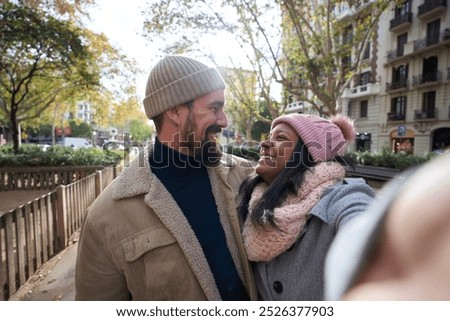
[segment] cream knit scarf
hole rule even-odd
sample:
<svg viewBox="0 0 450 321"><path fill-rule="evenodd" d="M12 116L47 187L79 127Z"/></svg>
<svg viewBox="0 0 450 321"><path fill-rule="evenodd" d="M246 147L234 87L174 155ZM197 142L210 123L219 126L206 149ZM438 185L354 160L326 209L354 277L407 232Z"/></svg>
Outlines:
<svg viewBox="0 0 450 321"><path fill-rule="evenodd" d="M317 165L305 172L304 182L296 195L290 195L280 207L275 208L273 212L275 221L279 229L274 228L268 222L265 227L255 226L251 223L250 215L248 215L243 227L243 238L248 257L250 261L268 261L282 253L291 247L297 239L307 220L309 212L319 201L326 188L333 185L344 178L345 172L344 168L339 164L335 162L324 162ZM264 192L269 186L265 183L261 183L255 187L249 202L249 213L253 209L255 202L261 198Z"/></svg>

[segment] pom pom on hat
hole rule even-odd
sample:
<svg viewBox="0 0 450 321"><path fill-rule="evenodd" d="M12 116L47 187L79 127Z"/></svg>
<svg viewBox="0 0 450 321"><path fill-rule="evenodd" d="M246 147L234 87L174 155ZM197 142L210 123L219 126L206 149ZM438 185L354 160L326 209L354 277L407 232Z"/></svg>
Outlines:
<svg viewBox="0 0 450 321"><path fill-rule="evenodd" d="M225 83L218 71L194 59L182 56L174 55L167 56L161 60L154 66L149 75L146 88L145 96L143 103L147 117L151 119L165 111L220 89L225 89Z"/></svg>
<svg viewBox="0 0 450 321"><path fill-rule="evenodd" d="M335 115L330 118L330 121L338 127L339 127L342 133L345 140L348 141L352 141L356 138L356 133L353 120L345 116L341 115Z"/></svg>
<svg viewBox="0 0 450 321"><path fill-rule="evenodd" d="M329 120L314 115L296 114L291 114L277 117L272 123L272 130L278 123L286 123L292 127L297 133L299 137L305 144L314 161L318 162L325 161L337 156L343 156L345 152L346 143L353 140L356 135L353 120L343 115L332 116Z"/></svg>

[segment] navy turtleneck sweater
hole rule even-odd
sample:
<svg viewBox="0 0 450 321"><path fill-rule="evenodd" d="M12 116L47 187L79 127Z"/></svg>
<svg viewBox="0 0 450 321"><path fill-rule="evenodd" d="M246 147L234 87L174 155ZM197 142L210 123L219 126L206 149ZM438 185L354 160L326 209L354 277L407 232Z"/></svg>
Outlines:
<svg viewBox="0 0 450 321"><path fill-rule="evenodd" d="M223 228L220 222L219 216L207 170L201 161L180 153L161 143L156 139L153 152L149 159L152 171L164 185L175 200L186 217L201 245L223 300L248 300L248 296L238 274L227 245Z"/></svg>

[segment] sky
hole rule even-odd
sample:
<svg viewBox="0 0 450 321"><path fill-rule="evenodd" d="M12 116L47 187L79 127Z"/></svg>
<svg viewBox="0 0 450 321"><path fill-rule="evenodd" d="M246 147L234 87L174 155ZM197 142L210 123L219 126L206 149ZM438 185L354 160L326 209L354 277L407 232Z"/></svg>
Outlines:
<svg viewBox="0 0 450 321"><path fill-rule="evenodd" d="M139 97L143 98L148 74L151 68L156 62L154 58L156 54L144 38L140 35L143 24L143 17L141 13L141 6L145 5L146 1L138 0L130 0L126 1L120 0L96 0L96 5L89 10L91 19L87 26L93 31L98 33L103 32L109 39L111 44L116 47L121 49L128 57L136 59L140 69L144 71L137 78L137 93Z"/></svg>
<svg viewBox="0 0 450 321"><path fill-rule="evenodd" d="M96 5L91 7L89 11L91 20L87 25L91 30L98 33L103 32L109 39L111 44L117 48L120 48L128 57L136 59L143 73L137 76L137 93L139 97L143 99L148 75L153 65L156 64L161 56L141 34L142 32L144 18L141 12L147 1L143 0L96 0ZM233 39L221 37L219 40L212 37L207 37L207 43L211 50L219 61L227 61L227 56L234 51L232 45ZM225 41L228 46L223 46Z"/></svg>
<svg viewBox="0 0 450 321"><path fill-rule="evenodd" d="M111 44L117 48L121 49L129 58L133 58L137 61L138 66L142 73L136 76L137 97L142 101L145 95L145 89L149 72L161 57L161 53L154 49L148 40L145 39L142 35L143 24L144 18L141 12L149 0L96 0L96 6L91 6L90 13L91 21L86 25L92 30L98 33L103 32L109 39ZM236 60L242 52L233 36L228 34L222 34L219 36L204 36L201 45L204 50L208 51L214 55L214 59L222 66L229 66L229 56L233 57L233 61L238 63L245 68L249 68L249 62L245 57L240 60ZM279 85L274 84L274 89L272 93L276 98L281 99L278 95L281 91Z"/></svg>

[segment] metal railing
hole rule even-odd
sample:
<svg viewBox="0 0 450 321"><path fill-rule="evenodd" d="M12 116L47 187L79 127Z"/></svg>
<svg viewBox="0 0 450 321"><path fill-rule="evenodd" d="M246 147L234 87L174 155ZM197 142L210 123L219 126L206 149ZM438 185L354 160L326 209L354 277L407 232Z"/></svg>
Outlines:
<svg viewBox="0 0 450 321"><path fill-rule="evenodd" d="M443 31L438 34L431 35L421 39L414 41L413 49L414 51L415 52L421 49L440 43L450 39L450 28L447 28L447 29Z"/></svg>
<svg viewBox="0 0 450 321"><path fill-rule="evenodd" d="M401 14L396 16L392 19L390 21L390 30L391 30L405 23L412 23L412 12L408 12L408 13Z"/></svg>
<svg viewBox="0 0 450 321"><path fill-rule="evenodd" d="M413 86L417 86L423 84L431 82L438 82L442 81L442 71L436 71L428 72L414 76L413 77Z"/></svg>
<svg viewBox="0 0 450 321"><path fill-rule="evenodd" d="M447 0L428 0L423 4L418 6L418 15L419 17L424 14L436 8L441 7L447 7Z"/></svg>
<svg viewBox="0 0 450 321"><path fill-rule="evenodd" d="M398 79L400 80L396 80L391 83L386 83L386 91L389 91L399 89L408 88L408 80L406 79Z"/></svg>

